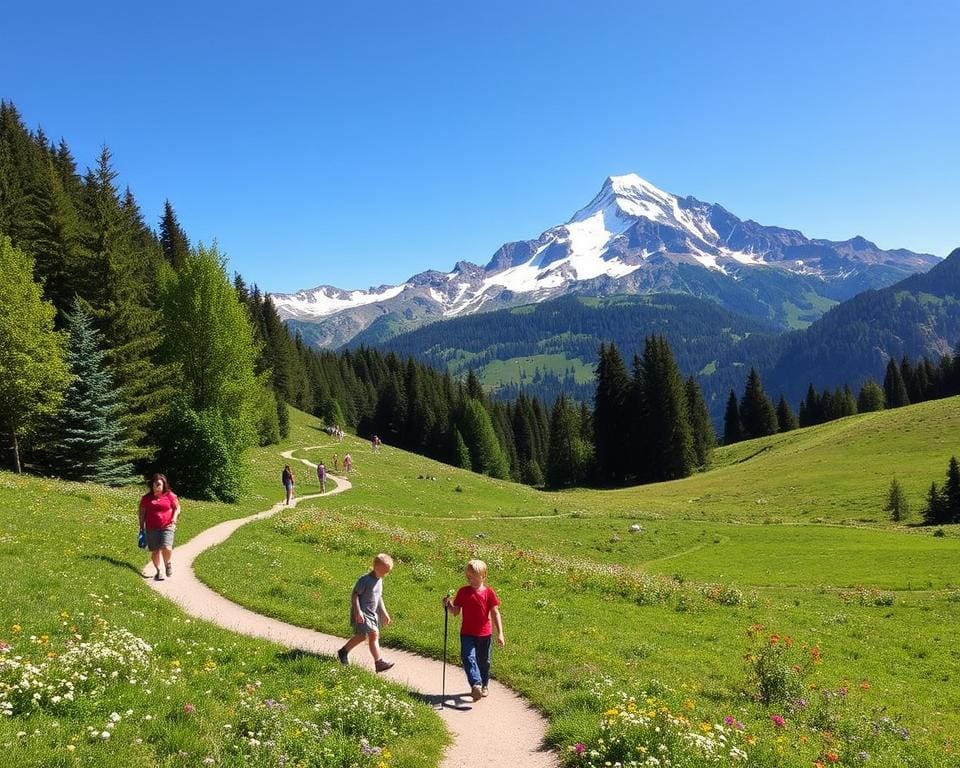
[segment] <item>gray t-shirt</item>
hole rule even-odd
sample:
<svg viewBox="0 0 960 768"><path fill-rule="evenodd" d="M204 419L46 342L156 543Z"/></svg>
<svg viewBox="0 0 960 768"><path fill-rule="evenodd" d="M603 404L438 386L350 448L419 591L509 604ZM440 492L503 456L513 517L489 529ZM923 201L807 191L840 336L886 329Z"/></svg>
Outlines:
<svg viewBox="0 0 960 768"><path fill-rule="evenodd" d="M352 592L358 596L360 609L367 621L377 627L379 613L384 610L382 595L383 583L373 572L369 572L359 578Z"/></svg>

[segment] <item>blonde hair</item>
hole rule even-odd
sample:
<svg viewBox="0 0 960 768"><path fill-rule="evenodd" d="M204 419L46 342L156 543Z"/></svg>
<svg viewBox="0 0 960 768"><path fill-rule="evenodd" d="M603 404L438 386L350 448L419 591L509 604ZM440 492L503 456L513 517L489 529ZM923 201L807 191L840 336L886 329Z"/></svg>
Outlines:
<svg viewBox="0 0 960 768"><path fill-rule="evenodd" d="M480 577L484 582L487 576L487 565L484 561L477 559L469 561L466 565L466 569L472 573Z"/></svg>
<svg viewBox="0 0 960 768"><path fill-rule="evenodd" d="M383 553L378 553L375 557L373 562L375 566L377 565L381 565L386 567L390 570L392 570L394 564L393 559L389 554Z"/></svg>

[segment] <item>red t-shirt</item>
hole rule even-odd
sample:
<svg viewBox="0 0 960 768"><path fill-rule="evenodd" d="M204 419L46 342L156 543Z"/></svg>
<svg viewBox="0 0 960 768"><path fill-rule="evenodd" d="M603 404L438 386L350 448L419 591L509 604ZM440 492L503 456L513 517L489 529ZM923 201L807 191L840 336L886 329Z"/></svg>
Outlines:
<svg viewBox="0 0 960 768"><path fill-rule="evenodd" d="M461 635L484 637L492 634L492 623L489 615L493 608L500 605L500 601L494 590L488 586L478 589L468 585L459 589L453 603L462 609L462 618Z"/></svg>
<svg viewBox="0 0 960 768"><path fill-rule="evenodd" d="M166 491L158 497L154 496L153 492L149 492L140 499L140 508L144 513L145 528L152 530L159 530L167 527L172 523L174 511L178 505L178 497L171 491Z"/></svg>

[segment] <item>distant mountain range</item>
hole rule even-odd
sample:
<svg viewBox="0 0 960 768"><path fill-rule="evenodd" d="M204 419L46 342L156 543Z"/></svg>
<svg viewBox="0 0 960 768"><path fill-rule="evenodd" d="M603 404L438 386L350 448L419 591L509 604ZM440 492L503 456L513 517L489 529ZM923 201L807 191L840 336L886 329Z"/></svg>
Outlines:
<svg viewBox="0 0 960 768"><path fill-rule="evenodd" d="M560 391L589 403L596 389L593 374L600 342L615 342L629 366L633 354L642 353L645 336L657 334L667 337L683 374L696 376L715 421L720 424L729 390L742 394L749 367L757 367L767 392L776 399L783 393L795 409L811 382L820 391L849 384L856 392L869 376L881 382L888 359L928 357L932 362L960 346L960 248L925 273L914 275L886 288L866 291L832 308L806 329L786 333L766 322L722 309L713 302L681 294L668 294L604 297L566 296L536 304L451 319L392 337L380 346L403 356L410 355L458 375L472 369L489 389L509 399L521 388L550 404Z"/></svg>
<svg viewBox="0 0 960 768"><path fill-rule="evenodd" d="M800 232L740 219L721 206L666 193L635 174L609 177L593 200L563 224L548 229L537 238L504 244L484 267L461 260L451 272L425 271L399 285L349 291L325 285L291 294L271 294L281 316L302 332L307 343L321 347L338 347L350 342L377 343L430 322L543 301L565 295L604 296L627 294L680 293L713 301L721 307L785 330L806 327L834 305L867 289L886 287L911 274L926 271L940 260L934 256L901 249L884 250L860 236L841 242L808 238Z"/></svg>

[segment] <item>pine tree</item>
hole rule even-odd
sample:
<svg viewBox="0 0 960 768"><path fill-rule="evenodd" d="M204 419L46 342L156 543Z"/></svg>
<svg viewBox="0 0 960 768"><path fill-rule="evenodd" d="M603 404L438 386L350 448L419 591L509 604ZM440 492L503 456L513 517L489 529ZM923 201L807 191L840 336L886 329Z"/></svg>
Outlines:
<svg viewBox="0 0 960 768"><path fill-rule="evenodd" d="M713 425L710 419L708 410L699 386L694 377L690 376L686 382L687 405L692 435L696 466L704 469L709 463L712 451L716 444L716 437Z"/></svg>
<svg viewBox="0 0 960 768"><path fill-rule="evenodd" d="M600 347L596 372L596 390L594 400L593 426L595 454L601 481L609 483L621 483L625 481L628 471L629 452L624 450L624 445L631 445L633 441L628 433L630 422L627 413L627 401L630 383L625 365L615 345L611 343L608 348L604 343Z"/></svg>
<svg viewBox="0 0 960 768"><path fill-rule="evenodd" d="M798 428L799 424L798 420L791 408L785 397L781 394L776 411L778 427L778 432L786 432L794 430Z"/></svg>
<svg viewBox="0 0 960 768"><path fill-rule="evenodd" d="M581 459L582 450L576 413L570 406L565 396L561 394L555 403L551 413L547 466L545 474L548 487L555 488L569 487L578 484L582 471Z"/></svg>
<svg viewBox="0 0 960 768"><path fill-rule="evenodd" d="M952 456L949 463L948 467L946 480L942 490L944 508L943 510L944 522L960 523L960 466L955 456Z"/></svg>
<svg viewBox="0 0 960 768"><path fill-rule="evenodd" d="M769 398L764 391L760 377L755 368L751 368L747 381L744 394L740 402L740 418L744 438L748 439L775 434L778 426L775 408Z"/></svg>
<svg viewBox="0 0 960 768"><path fill-rule="evenodd" d="M161 340L156 288L162 263L159 246L144 223L132 194L127 193L122 202L118 196L110 151L104 146L95 169L88 173L84 185L87 250L90 254L89 268L84 271L81 295L91 308L95 325L103 334L114 382L121 392L123 437L132 452L126 458L143 462L149 459L154 449L154 431L163 419L174 392L172 371L158 366L156 356Z"/></svg>
<svg viewBox="0 0 960 768"><path fill-rule="evenodd" d="M735 391L731 389L728 399L725 411L724 424L724 445L730 445L743 440L743 429L742 429L738 402Z"/></svg>
<svg viewBox="0 0 960 768"><path fill-rule="evenodd" d="M859 413L873 412L883 410L885 406L885 397L883 388L872 378L868 378L861 388L857 401L857 409Z"/></svg>
<svg viewBox="0 0 960 768"><path fill-rule="evenodd" d="M496 478L505 479L509 477L509 465L497 439L489 413L479 401L468 397L464 404L463 411L459 424L461 435L468 448L470 456L470 464L474 472L485 474Z"/></svg>
<svg viewBox="0 0 960 768"><path fill-rule="evenodd" d="M55 442L51 463L54 473L66 479L95 482L110 485L120 485L130 480L133 474L133 467L122 458L127 453L121 435L119 394L114 387L110 373L105 364L100 335L93 327L91 317L76 300L72 311L67 316L68 342L66 360L73 378L65 392L62 404L53 424L52 434Z"/></svg>
<svg viewBox="0 0 960 768"><path fill-rule="evenodd" d="M948 523L949 519L946 509L946 501L944 495L940 490L934 480L931 485L927 495L926 502L923 512L924 523L928 525L935 525Z"/></svg>
<svg viewBox="0 0 960 768"><path fill-rule="evenodd" d="M40 286L32 280L33 263L31 258L13 246L8 236L0 235L0 328L0 431L9 438L14 472L21 473L20 440L32 430L45 418L56 412L69 377L69 372L64 359L64 337L54 330L55 307L42 299Z"/></svg>
<svg viewBox="0 0 960 768"><path fill-rule="evenodd" d="M910 403L907 390L900 369L892 358L888 362L883 384L886 407L891 409L904 406Z"/></svg>
<svg viewBox="0 0 960 768"><path fill-rule="evenodd" d="M164 212L160 222L160 242L165 260L176 270L182 269L190 253L190 246L189 239L177 220L173 207L168 199L164 204Z"/></svg>
<svg viewBox="0 0 960 768"><path fill-rule="evenodd" d="M889 488L887 503L883 510L888 512L891 520L895 522L901 522L907 519L910 513L908 501L905 493L901 485L896 477L894 477Z"/></svg>
<svg viewBox="0 0 960 768"><path fill-rule="evenodd" d="M696 463L691 426L687 410L687 398L684 381L666 339L660 335L646 338L642 367L640 406L640 423L645 445L646 463L642 476L647 480L655 482L685 477L691 474Z"/></svg>

